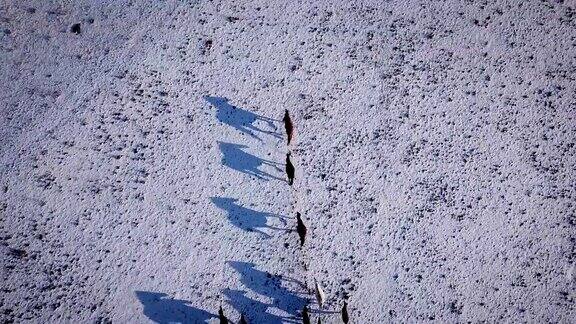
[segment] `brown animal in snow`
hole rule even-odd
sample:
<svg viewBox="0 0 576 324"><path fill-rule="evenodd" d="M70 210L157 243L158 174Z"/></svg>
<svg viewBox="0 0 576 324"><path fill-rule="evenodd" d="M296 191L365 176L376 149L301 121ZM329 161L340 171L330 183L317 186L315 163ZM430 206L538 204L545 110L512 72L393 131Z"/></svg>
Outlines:
<svg viewBox="0 0 576 324"><path fill-rule="evenodd" d="M286 171L289 185L293 185L295 173L295 168L293 164L291 163L290 158L291 153L289 151L286 156Z"/></svg>
<svg viewBox="0 0 576 324"><path fill-rule="evenodd" d="M287 135L287 144L290 145L293 135L293 130L294 130L292 121L291 120L288 110L286 108L285 113L285 114L283 118L284 123Z"/></svg>

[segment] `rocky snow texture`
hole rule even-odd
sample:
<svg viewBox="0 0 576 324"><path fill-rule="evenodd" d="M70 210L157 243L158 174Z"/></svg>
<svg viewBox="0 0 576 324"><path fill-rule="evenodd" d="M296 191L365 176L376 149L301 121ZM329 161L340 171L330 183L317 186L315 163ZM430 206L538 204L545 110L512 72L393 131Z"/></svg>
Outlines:
<svg viewBox="0 0 576 324"><path fill-rule="evenodd" d="M571 322L575 319L576 191L576 5L574 1L265 1L0 1L0 250L1 268L0 323L141 323L150 322L215 323L219 305L236 324L242 311L251 323L298 323L303 305L310 303L312 320L339 324L339 308L347 299L352 323L437 322ZM297 178L292 188L285 182L284 163L288 149L281 119L289 108L297 130L291 150ZM307 242L301 251L295 228L295 212L300 211L308 228ZM319 311L312 288L316 277L328 295L324 309Z"/></svg>

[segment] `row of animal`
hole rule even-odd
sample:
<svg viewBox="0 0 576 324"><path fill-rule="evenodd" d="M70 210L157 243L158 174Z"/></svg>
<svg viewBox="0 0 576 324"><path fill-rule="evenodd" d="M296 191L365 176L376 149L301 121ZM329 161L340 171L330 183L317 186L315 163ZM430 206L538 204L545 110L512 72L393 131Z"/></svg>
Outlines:
<svg viewBox="0 0 576 324"><path fill-rule="evenodd" d="M303 248L306 240L307 228L302 219L301 213L297 211L296 216L297 219L296 230L298 234L301 248ZM285 110L285 114L283 120L287 136L287 144L290 145L292 141L294 133L294 126L290 117L288 110ZM291 187L294 183L295 173L295 168L291 160L291 152L289 151L286 155L286 174L288 179L288 183ZM315 289L315 296L318 304L322 309L326 298L325 294L321 286L316 279L314 279ZM308 306L304 306L302 310L302 324L311 324L311 320ZM349 316L346 302L344 302L340 312L343 323L348 324L349 322ZM220 324L228 324L230 323L221 306L220 307L218 312ZM246 324L248 323L243 313L241 315L238 324ZM321 324L321 318L318 318L317 323Z"/></svg>
<svg viewBox="0 0 576 324"><path fill-rule="evenodd" d="M349 317L347 308L347 304L348 303L344 302L341 311L341 318L344 324L349 324ZM308 308L307 306L304 306L302 313L302 324L312 324ZM218 312L220 324L229 324L230 322L224 313L224 312L221 306ZM248 324L248 323L243 313L241 315L238 323L241 324ZM321 324L321 318L318 317L317 324Z"/></svg>
<svg viewBox="0 0 576 324"><path fill-rule="evenodd" d="M297 219L296 230L299 236L301 249L303 248L306 239L307 229L302 219L301 213L297 211L296 216ZM283 120L287 136L287 145L290 146L294 133L294 126L288 110L285 110ZM286 156L286 172L288 180L288 184L292 186L294 182L295 172L295 168L290 158L292 153L289 151ZM315 295L318 305L322 307L325 300L325 294L322 288L316 279L314 279L315 287ZM308 308L306 305L302 311L302 320L303 324L311 324ZM344 303L341 312L342 321L346 324L349 322L349 318L346 301ZM317 323L321 323L321 319L319 317Z"/></svg>

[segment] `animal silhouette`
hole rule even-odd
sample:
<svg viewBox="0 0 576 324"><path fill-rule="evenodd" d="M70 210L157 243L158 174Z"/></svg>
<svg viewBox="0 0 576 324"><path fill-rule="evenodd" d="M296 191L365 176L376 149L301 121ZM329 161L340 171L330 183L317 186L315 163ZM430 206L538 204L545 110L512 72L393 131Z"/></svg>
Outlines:
<svg viewBox="0 0 576 324"><path fill-rule="evenodd" d="M285 111L285 116L284 114L283 120L285 127L287 135L287 144L290 145L293 135L293 124L289 115L289 113L287 109Z"/></svg>
<svg viewBox="0 0 576 324"><path fill-rule="evenodd" d="M301 245L302 246L304 245L307 231L307 229L302 220L301 215L298 211L297 214L297 232L299 236Z"/></svg>
<svg viewBox="0 0 576 324"><path fill-rule="evenodd" d="M348 324L349 320L349 317L347 308L347 304L348 303L344 302L341 312L341 314L342 320L344 324Z"/></svg>
<svg viewBox="0 0 576 324"><path fill-rule="evenodd" d="M221 305L218 312L220 324L228 324L228 320L224 314L222 307Z"/></svg>
<svg viewBox="0 0 576 324"><path fill-rule="evenodd" d="M310 317L309 315L307 306L304 306L303 310L302 311L302 323L305 324L311 324Z"/></svg>
<svg viewBox="0 0 576 324"><path fill-rule="evenodd" d="M290 160L291 153L289 151L286 156L286 171L289 185L293 185L295 173L295 168L291 161Z"/></svg>

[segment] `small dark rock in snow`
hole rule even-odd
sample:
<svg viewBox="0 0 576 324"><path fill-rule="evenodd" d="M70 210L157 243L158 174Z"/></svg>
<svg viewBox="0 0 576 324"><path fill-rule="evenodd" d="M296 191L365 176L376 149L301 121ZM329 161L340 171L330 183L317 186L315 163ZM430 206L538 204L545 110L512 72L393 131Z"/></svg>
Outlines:
<svg viewBox="0 0 576 324"><path fill-rule="evenodd" d="M76 34L80 34L81 32L81 27L80 23L76 23L72 25L70 29L71 32Z"/></svg>

